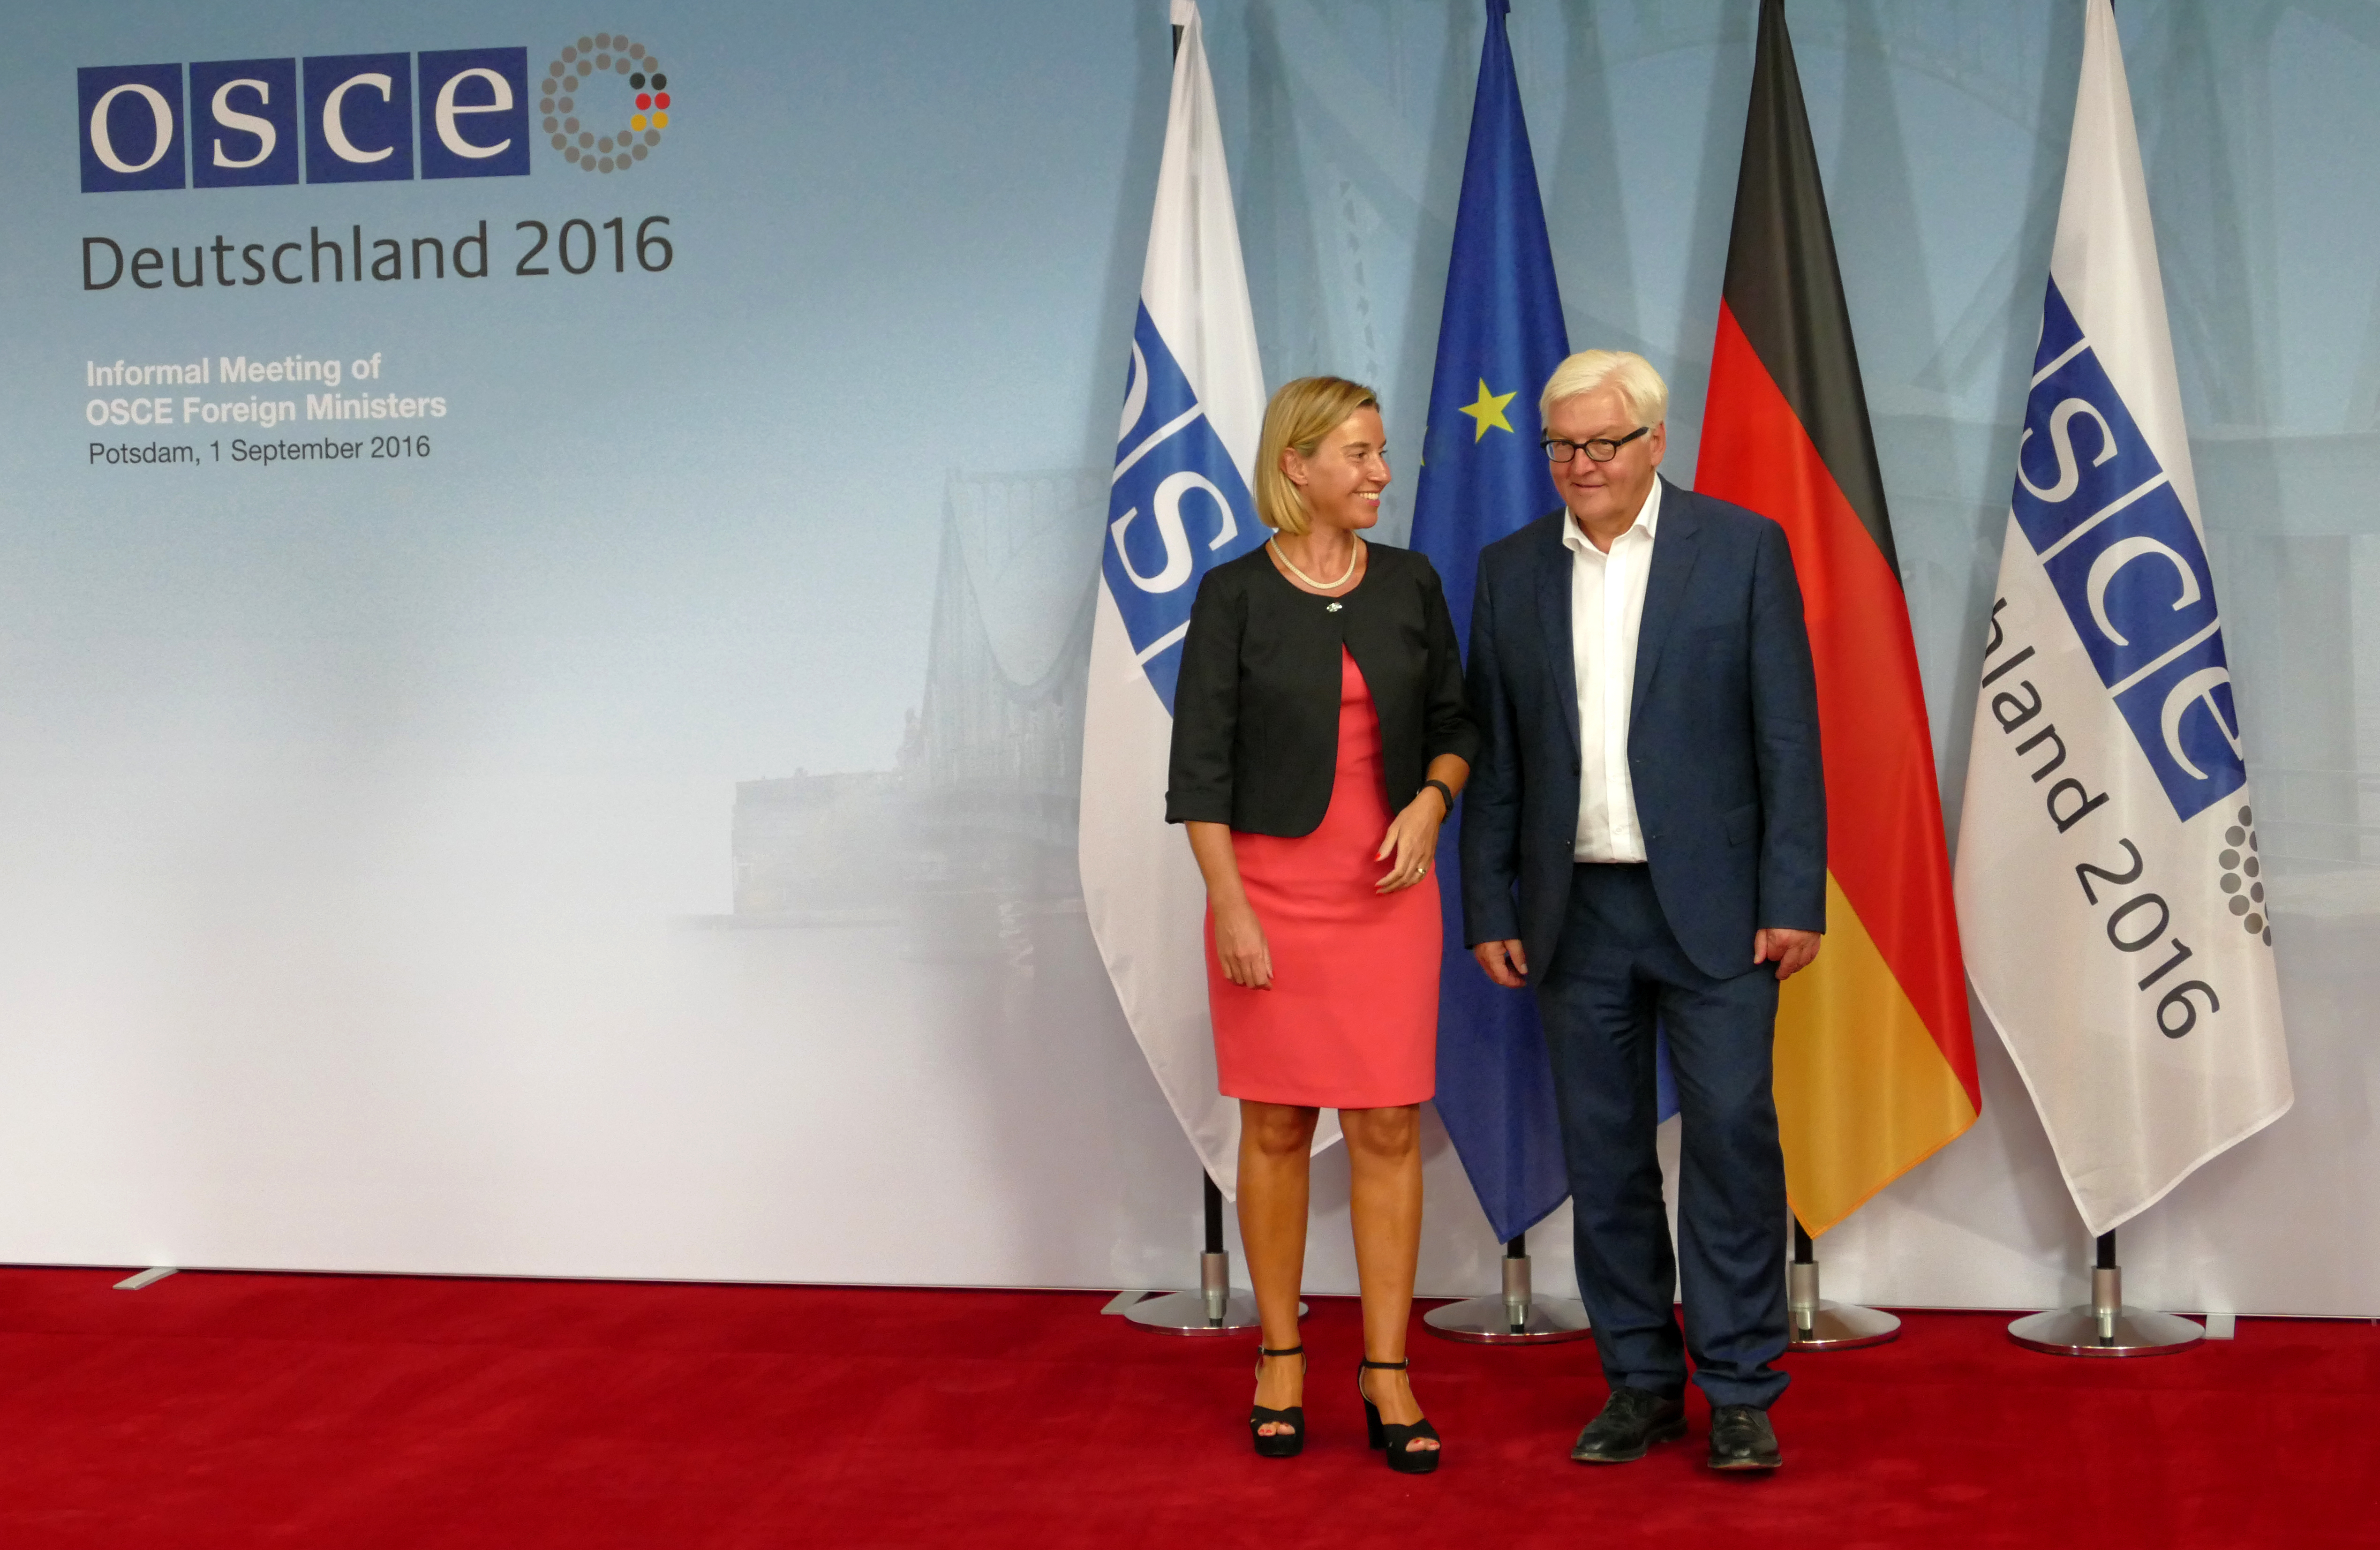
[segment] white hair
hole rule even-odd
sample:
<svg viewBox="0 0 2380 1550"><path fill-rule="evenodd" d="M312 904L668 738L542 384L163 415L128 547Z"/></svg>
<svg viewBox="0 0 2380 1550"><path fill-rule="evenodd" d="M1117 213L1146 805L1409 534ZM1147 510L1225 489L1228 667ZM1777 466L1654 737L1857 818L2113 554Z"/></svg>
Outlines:
<svg viewBox="0 0 2380 1550"><path fill-rule="evenodd" d="M1555 370L1540 396L1540 422L1559 402L1615 386L1631 415L1645 426L1658 426L1665 421L1669 390L1657 369L1640 355L1623 351L1588 350L1571 355Z"/></svg>

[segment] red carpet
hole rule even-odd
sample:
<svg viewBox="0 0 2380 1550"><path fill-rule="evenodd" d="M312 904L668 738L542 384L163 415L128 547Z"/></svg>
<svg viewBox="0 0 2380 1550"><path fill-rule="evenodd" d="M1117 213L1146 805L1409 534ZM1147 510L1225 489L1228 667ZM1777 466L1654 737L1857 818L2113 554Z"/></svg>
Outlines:
<svg viewBox="0 0 2380 1550"><path fill-rule="evenodd" d="M1308 1324L1310 1448L1297 1461L1256 1460L1245 1439L1254 1341L1166 1338L1099 1314L1101 1294L866 1290L184 1273L138 1293L110 1290L123 1271L0 1270L0 1546L373 1546L1187 1545L1602 1545L2224 1547L2380 1544L2380 1468L2370 1441L2380 1394L2380 1326L2243 1320L2238 1340L2155 1361L2091 1362L2035 1356L2008 1343L2001 1314L1916 1314L1895 1346L1791 1362L1796 1384L1776 1413L1788 1467L1773 1478L1716 1477L1699 1466L1703 1431L1636 1465L1590 1470L1566 1461L1568 1444L1603 1393L1589 1344L1517 1352L1415 1338L1416 1389L1450 1442L1446 1466L1431 1479L1395 1478L1365 1447L1351 1373L1358 1353L1354 1303L1320 1299Z"/></svg>

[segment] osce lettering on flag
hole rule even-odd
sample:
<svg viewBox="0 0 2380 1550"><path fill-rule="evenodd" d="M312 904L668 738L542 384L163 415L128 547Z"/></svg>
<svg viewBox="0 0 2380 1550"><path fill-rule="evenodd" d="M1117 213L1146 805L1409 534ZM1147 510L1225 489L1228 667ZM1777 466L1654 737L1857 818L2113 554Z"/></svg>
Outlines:
<svg viewBox="0 0 2380 1550"><path fill-rule="evenodd" d="M1955 883L1971 980L2037 1105L2067 1184L2090 1231L2107 1233L2160 1199L2193 1170L2287 1112L2292 1096L2273 955L2269 876L2244 756L2243 727L2192 475L2133 122L2111 7L2090 0L2070 158L1981 672Z"/></svg>
<svg viewBox="0 0 2380 1550"><path fill-rule="evenodd" d="M1138 310L1111 500L1109 539L1103 550L1104 580L1134 647L1134 659L1171 715L1184 636L1198 581L1213 564L1245 551L1262 539L1246 481L1198 404L1197 397L1144 305Z"/></svg>
<svg viewBox="0 0 2380 1550"><path fill-rule="evenodd" d="M2051 280L2011 504L2015 520L2045 568L2069 619L2179 818L2186 820L2238 792L2247 779L2213 583L2198 529ZM2006 690L1993 701L2003 732L2027 727L2042 708ZM2067 829L2105 798L2081 793L2058 825ZM2051 725L2029 737L2024 749L2058 741Z"/></svg>
<svg viewBox="0 0 2380 1550"><path fill-rule="evenodd" d="M1227 1196L1235 1192L1238 1105L1219 1094L1207 999L1203 882L1181 831L1163 821L1173 706L1182 643L1203 575L1264 541L1249 490L1265 396L1212 86L1195 0L1171 0L1176 44L1164 146L1130 352L1106 529L1086 698L1079 853L1087 914L1124 1015L1166 1098L1209 1175ZM1317 1149L1338 1139L1335 1119L1317 1127Z"/></svg>
<svg viewBox="0 0 2380 1550"><path fill-rule="evenodd" d="M2012 517L2054 591L2064 616L2177 819L2185 821L2241 792L2248 782L2211 575L2197 528L2051 280L2012 497ZM2034 677L2021 676L2042 646L2017 640L2004 625L2005 595L1995 601L1983 684L1985 714L2042 793L2043 817L2063 835L2108 806L2110 774L2078 732L2064 733ZM2171 930L2172 905L2156 890L2124 891L2142 879L2147 864L2136 841L2118 830L2105 863L2079 862L2076 874L2086 902L2110 906L2104 934L2112 951L2147 955L2136 987L2166 1037L2184 1038L2223 1005L2217 988L2194 974L2178 978L2198 951ZM2240 928L2270 944L2258 859L2244 854L2253 809L2242 805L2224 850L2245 885L2228 894Z"/></svg>

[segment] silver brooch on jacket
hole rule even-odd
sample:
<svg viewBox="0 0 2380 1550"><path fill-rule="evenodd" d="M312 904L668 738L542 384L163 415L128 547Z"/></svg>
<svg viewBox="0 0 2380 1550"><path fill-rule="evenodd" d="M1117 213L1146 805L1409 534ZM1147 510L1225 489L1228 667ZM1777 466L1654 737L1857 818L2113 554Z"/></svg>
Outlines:
<svg viewBox="0 0 2380 1550"><path fill-rule="evenodd" d="M1342 610L1342 604L1337 601L1332 601L1326 605L1326 612L1336 612Z"/></svg>

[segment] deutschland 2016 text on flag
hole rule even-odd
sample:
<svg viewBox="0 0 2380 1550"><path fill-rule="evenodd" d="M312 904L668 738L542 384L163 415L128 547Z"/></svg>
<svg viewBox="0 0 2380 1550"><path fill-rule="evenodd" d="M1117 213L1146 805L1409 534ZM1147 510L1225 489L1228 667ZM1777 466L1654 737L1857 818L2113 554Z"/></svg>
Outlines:
<svg viewBox="0 0 2380 1550"><path fill-rule="evenodd" d="M1467 638L1478 550L1559 505L1540 445L1537 394L1567 353L1566 335L1535 169L1516 86L1505 20L1510 0L1487 0L1488 20L1440 330L1411 541L1440 572L1459 638ZM1507 1241L1557 1207L1568 1193L1544 1039L1531 995L1490 983L1463 944L1457 821L1441 830L1438 857L1446 934L1439 1035L1437 1107L1494 1231Z"/></svg>
<svg viewBox="0 0 2380 1550"><path fill-rule="evenodd" d="M1777 1025L1775 1088L1791 1205L1806 1229L1820 1233L1974 1123L1980 1101L1936 769L1913 642L1836 256L1781 0L1763 0L1749 112L1695 487L1772 517L1786 528L1803 599L1817 683L1828 805L1828 932L1818 960L1784 987Z"/></svg>
<svg viewBox="0 0 2380 1550"><path fill-rule="evenodd" d="M1218 1094L1203 961L1204 887L1182 833L1163 821L1174 688L1193 599L1205 572L1264 541L1250 490L1265 395L1216 107L1196 0L1172 0L1176 45L1167 128L1123 406L1086 698L1079 854L1088 920L1123 1010L1164 1094L1208 1172L1228 1194L1235 1189L1237 1105Z"/></svg>
<svg viewBox="0 0 2380 1550"><path fill-rule="evenodd" d="M2194 483L2128 86L2109 0L2089 0L2073 129L1995 598L1986 630L1960 842L1957 895L1973 987L2027 1083L2081 1216L2095 1236L2152 1205L2199 1166L2282 1115L2292 1097L2273 958L2265 862L2241 749L2241 724Z"/></svg>

